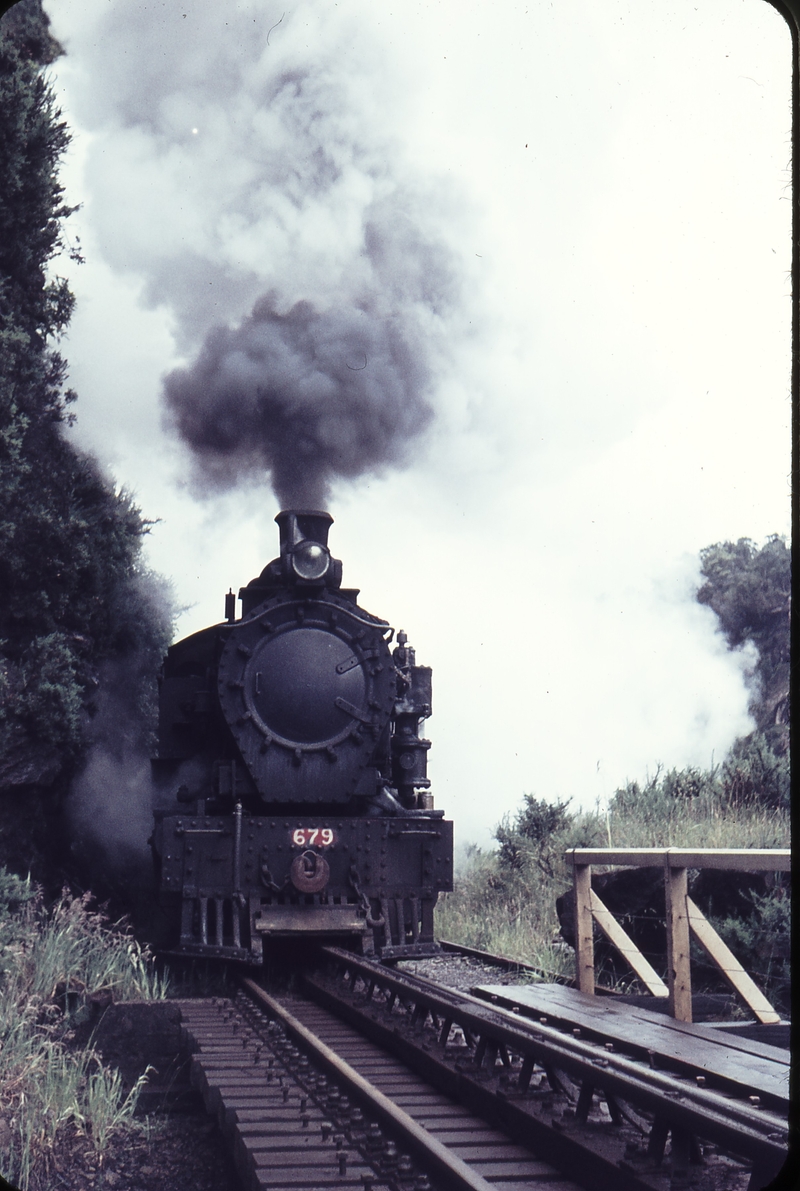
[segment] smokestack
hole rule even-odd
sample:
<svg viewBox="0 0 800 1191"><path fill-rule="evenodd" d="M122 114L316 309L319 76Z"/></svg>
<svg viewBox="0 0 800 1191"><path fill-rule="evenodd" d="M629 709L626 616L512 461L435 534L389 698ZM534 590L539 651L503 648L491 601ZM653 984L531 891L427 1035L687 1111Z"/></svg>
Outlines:
<svg viewBox="0 0 800 1191"><path fill-rule="evenodd" d="M275 519L280 531L280 554L285 555L302 541L309 540L327 548L329 527L333 522L333 518L329 513L321 511L297 511L285 510L278 513Z"/></svg>

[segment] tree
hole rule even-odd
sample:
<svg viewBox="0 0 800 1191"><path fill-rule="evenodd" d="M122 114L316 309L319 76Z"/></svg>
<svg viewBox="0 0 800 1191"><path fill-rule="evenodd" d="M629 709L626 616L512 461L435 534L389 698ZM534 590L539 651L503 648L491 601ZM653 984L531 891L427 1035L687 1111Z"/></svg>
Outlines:
<svg viewBox="0 0 800 1191"><path fill-rule="evenodd" d="M791 586L791 552L783 537L772 534L760 548L749 539L718 543L701 550L701 572L705 580L697 594L697 600L713 609L730 648L739 648L749 641L755 647L758 655L750 707L759 731L778 754L784 754L788 748Z"/></svg>
<svg viewBox="0 0 800 1191"><path fill-rule="evenodd" d="M170 611L141 563L141 544L148 527L127 493L116 491L95 460L77 450L62 434L74 394L65 387L68 366L56 347L73 311L74 299L66 280L53 272L53 263L68 249L63 224L76 208L67 205L57 171L70 137L43 69L61 52L39 0L21 0L0 22L0 789L50 785L68 778L87 750L104 665L126 660L130 687L126 704L144 735L157 667L169 639Z"/></svg>

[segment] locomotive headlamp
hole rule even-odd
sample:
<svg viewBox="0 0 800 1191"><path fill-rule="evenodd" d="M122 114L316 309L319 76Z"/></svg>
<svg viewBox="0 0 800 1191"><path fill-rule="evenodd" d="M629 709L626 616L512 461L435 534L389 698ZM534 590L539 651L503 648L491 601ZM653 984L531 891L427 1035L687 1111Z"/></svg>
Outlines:
<svg viewBox="0 0 800 1191"><path fill-rule="evenodd" d="M294 572L299 578L309 581L319 580L323 578L327 572L330 564L330 555L326 548L318 543L310 540L302 541L291 553L291 565Z"/></svg>

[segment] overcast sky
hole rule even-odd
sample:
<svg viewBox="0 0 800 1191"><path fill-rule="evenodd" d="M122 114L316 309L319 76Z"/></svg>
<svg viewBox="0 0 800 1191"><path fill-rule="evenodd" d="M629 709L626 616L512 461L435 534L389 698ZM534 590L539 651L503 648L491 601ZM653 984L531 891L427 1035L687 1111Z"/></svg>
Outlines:
<svg viewBox="0 0 800 1191"><path fill-rule="evenodd" d="M151 566L171 578L181 607L179 636L222 618L224 592L248 582L277 551L276 498L264 469L275 444L254 442L241 366L256 337L274 373L277 332L287 377L282 412L314 408L314 444L333 443L340 473L325 471L335 523L329 542L366 608L408 632L420 662L434 666L431 768L436 803L456 820L459 840L487 843L499 816L518 807L523 791L588 806L657 766L707 765L747 729L746 657L726 652L710 612L694 603L700 548L715 541L788 532L790 449L790 34L766 0L577 0L561 3L272 2L48 0L54 31L68 52L53 68L58 97L75 136L64 176L87 263L69 272L79 303L65 349L78 399L76 434L136 496L146 516L160 519L147 544ZM304 387L303 358L284 335L297 302L307 302L306 342L342 340L320 392ZM223 457L208 451L208 394L223 393L241 440ZM200 456L179 439L175 401L166 422L162 378L178 370L183 423L207 435Z"/></svg>

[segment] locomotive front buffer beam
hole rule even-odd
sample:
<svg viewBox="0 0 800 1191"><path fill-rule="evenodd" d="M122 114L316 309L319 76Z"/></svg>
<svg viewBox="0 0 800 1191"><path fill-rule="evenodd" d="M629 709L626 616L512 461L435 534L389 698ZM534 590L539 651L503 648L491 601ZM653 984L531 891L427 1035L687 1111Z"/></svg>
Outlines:
<svg viewBox="0 0 800 1191"><path fill-rule="evenodd" d="M388 959L435 953L433 911L439 893L452 889L452 824L438 811L416 812L394 817L354 818L295 816L223 816L173 817L161 819L158 832L162 891L181 900L180 953L261 963L264 939L292 936L350 937L361 951Z"/></svg>

